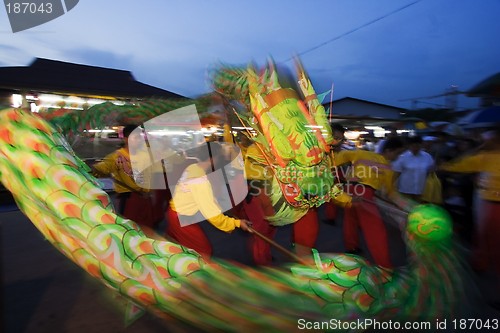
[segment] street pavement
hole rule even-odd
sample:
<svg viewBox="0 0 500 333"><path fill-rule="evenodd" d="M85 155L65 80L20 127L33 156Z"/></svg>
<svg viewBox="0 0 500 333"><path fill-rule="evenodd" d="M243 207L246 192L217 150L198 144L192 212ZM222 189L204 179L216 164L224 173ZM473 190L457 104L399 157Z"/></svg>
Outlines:
<svg viewBox="0 0 500 333"><path fill-rule="evenodd" d="M119 306L113 295L107 288L69 260L48 243L29 220L13 206L4 206L0 213L0 247L2 289L2 332L11 333L45 333L66 332L70 333L135 332L167 332L172 331L168 324L151 315L147 314L128 327L124 323L123 307ZM235 260L247 264L252 264L246 245L248 235L240 230L228 235L208 225L203 225L214 247L214 255L221 258ZM321 252L342 252L343 246L341 233L342 220L340 214L334 223L322 221L316 248ZM391 254L394 262L398 265L405 265L406 251L399 229L392 224L388 224ZM499 282L488 276L477 276L476 280L479 290L488 299L492 287ZM281 245L290 249L291 226L279 227L275 240ZM277 264L283 263L289 260L280 251L272 250ZM485 318L500 317L500 313L486 306L484 312Z"/></svg>

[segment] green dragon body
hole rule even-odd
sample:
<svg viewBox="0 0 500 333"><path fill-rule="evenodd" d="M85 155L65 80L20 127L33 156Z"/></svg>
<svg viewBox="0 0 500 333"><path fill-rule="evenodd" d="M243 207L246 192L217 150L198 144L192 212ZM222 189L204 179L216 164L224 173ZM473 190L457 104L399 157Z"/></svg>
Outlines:
<svg viewBox="0 0 500 333"><path fill-rule="evenodd" d="M252 268L221 261L209 264L195 252L172 242L155 240L147 237L134 222L117 216L106 193L101 190L83 162L74 155L64 139L51 125L32 114L19 109L0 110L0 180L12 193L20 209L33 223L49 242L70 259L104 284L140 306L163 318L176 319L205 331L244 332L257 331L261 332L296 331L300 319L310 322L324 322L333 319L351 322L361 319L389 320L400 322L414 320L433 320L456 316L462 303L463 282L460 263L451 247L451 222L448 215L437 206L418 206L409 216L406 234L410 252L410 264L403 269L391 272L369 264L362 258L351 255L315 255L315 265L307 266L295 264L279 268Z"/></svg>

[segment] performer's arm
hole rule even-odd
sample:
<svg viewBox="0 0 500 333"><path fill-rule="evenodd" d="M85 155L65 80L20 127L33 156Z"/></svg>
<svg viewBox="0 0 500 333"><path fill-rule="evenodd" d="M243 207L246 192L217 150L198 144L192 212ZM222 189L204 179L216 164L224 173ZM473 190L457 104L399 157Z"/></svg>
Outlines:
<svg viewBox="0 0 500 333"><path fill-rule="evenodd" d="M451 172L468 173L480 172L482 168L483 164L483 160L482 155L474 155L462 158L452 161L444 163L439 166L439 170Z"/></svg>
<svg viewBox="0 0 500 333"><path fill-rule="evenodd" d="M355 157L356 151L343 150L339 152L332 154L332 158L335 163L334 165L338 166L351 162L353 162Z"/></svg>
<svg viewBox="0 0 500 333"><path fill-rule="evenodd" d="M114 158L115 153L111 153L113 154L108 155L100 162L96 163L92 165L92 170L93 174L95 174L99 176L108 176L112 174L113 172L115 163Z"/></svg>
<svg viewBox="0 0 500 333"><path fill-rule="evenodd" d="M222 231L229 232L233 231L236 227L240 227L240 220L229 217L223 214L214 196L210 182L207 178L201 179L203 178L197 178L189 183L192 195L202 214L209 222Z"/></svg>

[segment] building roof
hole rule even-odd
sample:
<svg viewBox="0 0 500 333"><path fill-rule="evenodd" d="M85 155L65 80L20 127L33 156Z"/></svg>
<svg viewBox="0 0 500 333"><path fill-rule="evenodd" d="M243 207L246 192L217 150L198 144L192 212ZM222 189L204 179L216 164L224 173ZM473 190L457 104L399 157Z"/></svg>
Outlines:
<svg viewBox="0 0 500 333"><path fill-rule="evenodd" d="M346 97L339 99L332 102L333 104L342 102L349 101L364 103L380 106L389 109L394 109L394 111L403 112L401 111L406 111L407 109L379 103L374 102L351 97ZM329 103L329 102L325 103L322 104L328 107Z"/></svg>
<svg viewBox="0 0 500 333"><path fill-rule="evenodd" d="M500 72L499 72L481 81L466 92L467 96L472 97L500 97Z"/></svg>
<svg viewBox="0 0 500 333"><path fill-rule="evenodd" d="M350 127L379 126L394 126L399 127L406 123L417 122L414 118L410 119L402 118L401 114L405 113L407 109L350 97L345 97L332 102L333 113L326 116L333 122L338 122ZM330 107L330 102L322 103L328 111Z"/></svg>
<svg viewBox="0 0 500 333"><path fill-rule="evenodd" d="M36 58L28 67L0 67L0 89L9 89L23 91L44 92L93 96L107 96L129 98L145 98L149 97L176 98L184 98L184 96L136 81L131 72L129 71L98 67L46 59Z"/></svg>

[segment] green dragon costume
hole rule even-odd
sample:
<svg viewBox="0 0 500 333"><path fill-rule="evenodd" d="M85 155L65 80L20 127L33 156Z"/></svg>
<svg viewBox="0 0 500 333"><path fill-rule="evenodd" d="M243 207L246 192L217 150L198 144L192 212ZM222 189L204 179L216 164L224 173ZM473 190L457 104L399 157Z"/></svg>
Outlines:
<svg viewBox="0 0 500 333"><path fill-rule="evenodd" d="M409 266L392 272L371 265L362 258L351 255L315 255L315 265L307 266L293 263L287 267L257 269L222 261L209 264L193 251L172 242L155 240L147 237L134 222L118 216L111 205L108 195L99 188L96 180L88 172L88 168L73 152L60 133L45 121L28 112L13 108L0 111L0 180L12 193L20 209L52 245L94 277L139 306L163 318L175 319L204 331L244 332L257 331L261 332L296 331L299 319L311 323L321 323L336 319L348 323L365 319L399 322L417 320L432 320L459 316L463 286L460 263L451 247L451 220L444 210L435 206L418 206L409 216L406 232L410 255ZM320 138L312 132L303 138L309 142L307 149L295 151L301 162L290 162L291 155L281 154L282 169L299 172L308 163L318 163L314 148L325 149ZM326 200L330 194L328 187L334 181L330 176L325 176L324 184L315 193L305 192L317 197L309 205ZM282 102L293 105L298 103L294 96ZM269 147L280 153L284 148L277 144ZM294 196L300 207L307 198ZM293 116L305 115L294 110ZM309 182L321 181L313 176Z"/></svg>
<svg viewBox="0 0 500 333"><path fill-rule="evenodd" d="M331 200L345 201L346 196L342 196L342 192L339 187L334 185L331 161L328 155L333 139L330 126L324 108L318 99L310 80L299 61L296 60L298 94L295 89L282 87L278 79L278 74L272 61L269 61L268 67L259 75L251 65L248 69L222 67L214 73L213 79L215 90L228 99L238 101L244 105L247 112L239 116L243 124L253 128L258 135L252 137L260 149L260 154L246 157L258 163L272 168L271 198L275 211L275 215L267 218L273 225L282 225L295 222L307 212L309 208L316 207Z"/></svg>

